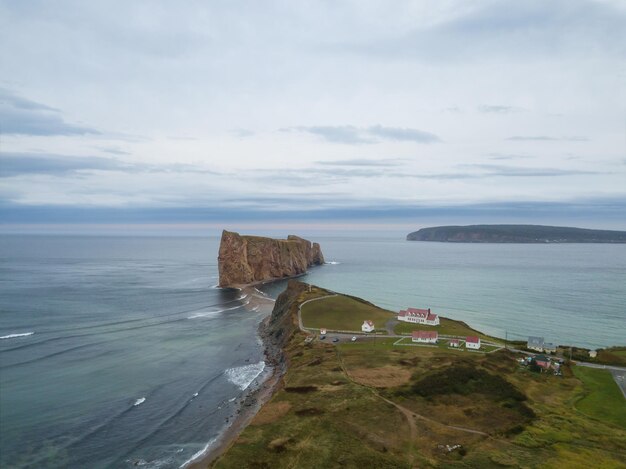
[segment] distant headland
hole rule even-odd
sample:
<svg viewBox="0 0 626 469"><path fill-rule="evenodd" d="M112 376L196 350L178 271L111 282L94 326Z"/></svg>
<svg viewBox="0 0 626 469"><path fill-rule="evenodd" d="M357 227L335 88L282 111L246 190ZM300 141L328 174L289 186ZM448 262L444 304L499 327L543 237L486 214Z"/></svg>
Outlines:
<svg viewBox="0 0 626 469"><path fill-rule="evenodd" d="M626 243L626 231L599 230L567 227L561 227L537 225L471 225L467 226L444 226L424 228L408 234L406 239L410 241L425 241L471 243Z"/></svg>
<svg viewBox="0 0 626 469"><path fill-rule="evenodd" d="M311 242L298 236L290 235L285 239L278 239L256 236L242 235L224 230L222 234L218 259L219 287L238 287L249 284L271 280L297 276L305 273L309 267L324 264L324 258L319 244Z"/></svg>

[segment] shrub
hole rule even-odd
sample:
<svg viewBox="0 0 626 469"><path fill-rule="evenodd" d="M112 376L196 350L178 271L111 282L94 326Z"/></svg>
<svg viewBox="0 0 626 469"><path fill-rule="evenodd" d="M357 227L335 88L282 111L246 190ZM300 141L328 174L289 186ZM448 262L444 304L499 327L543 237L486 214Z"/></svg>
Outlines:
<svg viewBox="0 0 626 469"><path fill-rule="evenodd" d="M447 394L455 394L466 395L478 393L492 397L497 401L511 399L515 401L526 401L526 396L513 385L499 375L489 373L468 364L460 364L448 367L427 376L412 385L410 389L411 392L426 398Z"/></svg>

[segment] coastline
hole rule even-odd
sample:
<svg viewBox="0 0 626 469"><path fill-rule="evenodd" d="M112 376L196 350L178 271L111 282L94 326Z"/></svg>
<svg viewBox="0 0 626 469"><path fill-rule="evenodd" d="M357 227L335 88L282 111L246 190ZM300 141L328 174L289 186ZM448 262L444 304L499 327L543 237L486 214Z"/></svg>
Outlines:
<svg viewBox="0 0 626 469"><path fill-rule="evenodd" d="M217 288L222 289L235 289L239 291L242 291L248 288L252 288L257 286L266 284L278 281L295 279L303 277L308 274L308 269L307 271L296 275L281 277L273 277L265 279L255 281L250 283L242 284L233 284L225 286L220 286L219 283L216 286Z"/></svg>
<svg viewBox="0 0 626 469"><path fill-rule="evenodd" d="M271 315L271 311L260 324L258 330L259 336L263 343L266 366L271 369L267 377L255 388L246 395L230 425L223 431L206 451L201 455L180 467L187 469L207 469L224 454L234 443L240 434L250 423L264 405L271 400L275 392L281 386L282 378L286 371L286 364L280 360L283 354L282 348L268 340L267 330ZM244 287L253 287L252 283Z"/></svg>
<svg viewBox="0 0 626 469"><path fill-rule="evenodd" d="M251 423L262 407L269 402L284 383L282 379L287 371L287 363L284 358L284 351L282 347L272 341L269 336L269 324L272 316L271 312L259 323L258 334L263 344L266 367L271 369L258 386L248 392L241 402L235 416L227 428L214 440L210 442L210 446L203 453L194 460L182 466L186 469L207 469L213 466L235 443L240 435ZM255 289L255 285L272 282L274 280L266 280L240 286L240 290ZM251 296L261 300L270 300L259 295L251 290ZM511 345L516 342L493 336L489 336ZM454 320L470 328L468 324L462 321ZM513 348L513 352L524 352Z"/></svg>

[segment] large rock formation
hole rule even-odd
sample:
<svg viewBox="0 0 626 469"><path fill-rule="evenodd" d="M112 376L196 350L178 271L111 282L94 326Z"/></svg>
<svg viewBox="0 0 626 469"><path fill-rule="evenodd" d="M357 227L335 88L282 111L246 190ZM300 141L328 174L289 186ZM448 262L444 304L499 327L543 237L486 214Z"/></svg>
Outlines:
<svg viewBox="0 0 626 469"><path fill-rule="evenodd" d="M222 234L218 260L219 278L219 286L224 287L239 286L261 281L291 277L305 273L310 266L324 264L324 259L319 244L291 235L286 240L244 235L224 230Z"/></svg>

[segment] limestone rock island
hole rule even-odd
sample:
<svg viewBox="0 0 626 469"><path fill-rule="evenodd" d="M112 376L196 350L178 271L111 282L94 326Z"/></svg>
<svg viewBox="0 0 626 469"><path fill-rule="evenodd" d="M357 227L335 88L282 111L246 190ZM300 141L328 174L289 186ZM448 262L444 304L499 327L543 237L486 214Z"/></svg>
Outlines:
<svg viewBox="0 0 626 469"><path fill-rule="evenodd" d="M310 266L324 264L324 258L319 244L311 242L298 236L290 235L285 239L276 239L258 236L242 235L224 230L222 234L218 259L219 287L234 287L269 280L291 277L304 274Z"/></svg>

